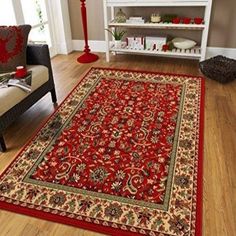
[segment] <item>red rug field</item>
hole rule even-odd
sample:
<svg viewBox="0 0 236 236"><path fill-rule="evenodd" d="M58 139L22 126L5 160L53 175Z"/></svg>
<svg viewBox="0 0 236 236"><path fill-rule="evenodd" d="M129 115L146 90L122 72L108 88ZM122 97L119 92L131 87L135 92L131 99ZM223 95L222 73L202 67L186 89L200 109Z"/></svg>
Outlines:
<svg viewBox="0 0 236 236"><path fill-rule="evenodd" d="M0 209L12 211L117 236L142 234L163 236L172 235L201 235L202 193L202 176L203 102L204 92L203 80L199 77L120 70L116 69L92 68L27 145L22 150L0 178Z"/></svg>

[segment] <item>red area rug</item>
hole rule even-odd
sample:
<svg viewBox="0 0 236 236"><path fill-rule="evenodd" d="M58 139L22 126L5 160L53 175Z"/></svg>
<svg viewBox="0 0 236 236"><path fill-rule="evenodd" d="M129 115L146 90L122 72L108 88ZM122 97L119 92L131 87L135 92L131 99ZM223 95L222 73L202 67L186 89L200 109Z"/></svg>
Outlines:
<svg viewBox="0 0 236 236"><path fill-rule="evenodd" d="M0 208L71 225L114 235L130 235L134 234L159 235L201 235L202 183L202 164L203 90L203 80L199 77L130 71L100 68L92 68L27 145L22 150L0 178Z"/></svg>

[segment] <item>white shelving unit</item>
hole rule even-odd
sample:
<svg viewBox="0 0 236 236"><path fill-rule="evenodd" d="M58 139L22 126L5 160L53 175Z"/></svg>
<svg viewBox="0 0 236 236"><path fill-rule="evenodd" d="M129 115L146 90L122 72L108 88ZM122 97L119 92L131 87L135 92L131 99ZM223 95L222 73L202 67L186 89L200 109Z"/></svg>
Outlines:
<svg viewBox="0 0 236 236"><path fill-rule="evenodd" d="M150 23L138 24L120 23L115 23L112 21L107 25L110 27L118 27L135 28L145 28L162 29L183 29L198 30L202 30L205 28L205 24L182 24L164 23L163 22L157 23Z"/></svg>
<svg viewBox="0 0 236 236"><path fill-rule="evenodd" d="M201 45L192 49L188 50L173 49L172 51L152 50L139 50L129 49L126 45L122 45L122 48L116 49L113 43L109 41L109 36L107 31L105 31L106 49L106 59L109 63L110 57L110 52L123 53L150 55L187 58L194 59L203 60L205 59L209 26L211 12L212 0L148 0L103 0L104 8L104 27L107 28L117 27L146 29L165 30L175 29L176 30L196 30L201 31ZM204 24L185 24L159 23L130 24L126 23L116 23L112 20L114 20L115 8L119 8L123 7L154 7L158 8L163 7L204 7ZM110 11L110 18L108 18L108 11Z"/></svg>
<svg viewBox="0 0 236 236"><path fill-rule="evenodd" d="M166 52L157 49L155 50L146 50L130 49L125 46L127 45L122 46L122 48L116 49L113 44L111 44L110 49L110 51L120 53L138 54L149 55L157 55L169 57L181 57L186 58L199 59L201 56L201 48L199 47L195 47L191 49L183 50L185 49L174 49L170 51Z"/></svg>

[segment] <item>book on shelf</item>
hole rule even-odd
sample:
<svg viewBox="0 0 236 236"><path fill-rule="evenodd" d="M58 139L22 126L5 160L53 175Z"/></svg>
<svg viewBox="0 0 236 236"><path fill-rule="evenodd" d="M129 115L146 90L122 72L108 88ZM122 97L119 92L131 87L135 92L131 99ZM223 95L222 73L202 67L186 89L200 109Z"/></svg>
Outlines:
<svg viewBox="0 0 236 236"><path fill-rule="evenodd" d="M150 36L146 36L145 39L145 48L148 50L161 50L164 44L165 45L167 42L167 37L158 37Z"/></svg>
<svg viewBox="0 0 236 236"><path fill-rule="evenodd" d="M137 36L133 37L127 37L126 40L127 47L130 49L139 50L143 50L144 48L144 37L142 36Z"/></svg>
<svg viewBox="0 0 236 236"><path fill-rule="evenodd" d="M126 37L126 45L127 49L136 50L145 50L145 49L150 51L157 50L162 50L163 44L164 46L167 42L167 37L163 37L145 36L128 36L130 37Z"/></svg>
<svg viewBox="0 0 236 236"><path fill-rule="evenodd" d="M126 20L126 23L131 24L144 24L145 22L145 20L141 17L128 17L130 18Z"/></svg>
<svg viewBox="0 0 236 236"><path fill-rule="evenodd" d="M25 77L21 78L17 78L15 77L15 73L11 73L1 74L0 77L0 89L3 88L7 88L12 86L17 87L23 90L28 93L31 92L32 75L32 71L28 71L27 75Z"/></svg>

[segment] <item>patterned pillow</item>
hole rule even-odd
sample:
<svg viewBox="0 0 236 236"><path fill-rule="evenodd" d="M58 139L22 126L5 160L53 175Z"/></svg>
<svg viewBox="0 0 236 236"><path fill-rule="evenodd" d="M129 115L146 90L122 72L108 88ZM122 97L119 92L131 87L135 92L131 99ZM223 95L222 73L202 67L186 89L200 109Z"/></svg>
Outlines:
<svg viewBox="0 0 236 236"><path fill-rule="evenodd" d="M15 71L16 66L25 66L26 64L26 50L28 38L28 35L31 29L31 25L21 25L19 26L0 26L0 73L5 72Z"/></svg>

